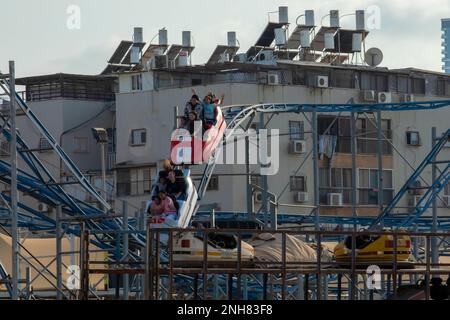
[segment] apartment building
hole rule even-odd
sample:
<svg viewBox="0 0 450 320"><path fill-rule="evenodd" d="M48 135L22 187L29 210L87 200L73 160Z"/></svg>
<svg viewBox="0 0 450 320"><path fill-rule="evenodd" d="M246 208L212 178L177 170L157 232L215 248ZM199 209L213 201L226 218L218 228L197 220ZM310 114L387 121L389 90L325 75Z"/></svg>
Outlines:
<svg viewBox="0 0 450 320"><path fill-rule="evenodd" d="M110 76L93 76L66 74L53 74L17 79L17 84L25 88L23 95L30 107L69 156L86 175L90 177L92 183L101 191L102 186L101 175L101 153L90 129L97 127L107 128L110 136L110 142L107 148L108 159L107 165L110 170L115 166L114 151L115 128L114 121L115 95L115 78ZM28 118L18 113L17 126L20 134L57 181L62 183L63 187L82 200L92 202L94 201L83 192L70 185L73 180L70 173L51 148L46 140ZM27 195L22 195L21 200L25 203L33 203L33 207L45 212L53 210L44 205L35 204L31 198L27 199ZM6 140L1 142L2 147L0 155L3 159L8 159L10 146ZM113 175L109 174L107 186L109 198L112 199L114 184ZM27 168L19 156L19 168L23 170Z"/></svg>
<svg viewBox="0 0 450 320"><path fill-rule="evenodd" d="M332 103L388 101L426 101L450 98L450 77L440 73L410 68L394 70L361 66L318 64L295 61L279 61L275 64L267 65L239 63L228 63L217 65L120 73L119 78L119 91L116 98L117 161L118 195L137 205L149 197L149 182L155 177L159 163L169 157L171 133L174 127L175 107L183 108L193 89L201 96L210 91L226 95L226 104L295 103L327 104ZM374 215L379 212L377 179L378 167L376 126L372 115L360 114L357 120L357 172L352 172L350 144L350 127L349 114L332 114L318 115L318 136L336 136L335 154L330 160L325 154L320 161L320 192L321 214L350 215L352 175L356 174L358 215ZM439 133L448 130L449 109L432 111L382 112L383 154L383 196L385 205L390 201L412 172L430 150L431 144L431 127L436 126ZM313 162L304 160L313 146L309 114L266 115L267 129L278 129L280 133L280 170L276 175L268 177L269 192L279 195L286 190L278 199L279 203L293 205L298 204L309 205L313 204ZM246 182L244 165L218 165L212 182L202 205L226 211L246 211ZM279 212L307 213L310 209L286 207ZM253 180L257 185L260 180L258 166L251 166L255 175ZM192 167L194 175L201 175L203 167ZM450 214L445 203L440 203L442 214ZM329 194L339 194L337 202L331 203ZM253 200L258 208L259 194L255 192ZM412 195L405 207L413 204L416 195ZM132 86L136 81L144 85ZM303 161L300 171L295 171ZM260 119L254 119L256 127ZM318 83L319 78L327 81Z"/></svg>

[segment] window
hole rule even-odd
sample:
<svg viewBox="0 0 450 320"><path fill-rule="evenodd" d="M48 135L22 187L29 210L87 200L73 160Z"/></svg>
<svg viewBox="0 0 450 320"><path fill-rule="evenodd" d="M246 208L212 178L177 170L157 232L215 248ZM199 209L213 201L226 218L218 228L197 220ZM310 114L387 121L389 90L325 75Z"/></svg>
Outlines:
<svg viewBox="0 0 450 320"><path fill-rule="evenodd" d="M217 175L213 175L210 180L207 190L210 191L218 191L219 189L219 177Z"/></svg>
<svg viewBox="0 0 450 320"><path fill-rule="evenodd" d="M290 189L291 191L295 191L306 192L307 190L306 181L306 177L304 176L291 176L290 179Z"/></svg>
<svg viewBox="0 0 450 320"><path fill-rule="evenodd" d="M191 82L192 86L198 86L202 84L202 79L192 79Z"/></svg>
<svg viewBox="0 0 450 320"><path fill-rule="evenodd" d="M336 153L350 153L351 149L350 118L343 117L323 116L318 117L318 131L319 135L332 135L337 136Z"/></svg>
<svg viewBox="0 0 450 320"><path fill-rule="evenodd" d="M117 196L138 196L152 193L151 192L152 186L151 176L152 168L149 167L145 168L121 169L117 170Z"/></svg>
<svg viewBox="0 0 450 320"><path fill-rule="evenodd" d="M131 137L131 145L134 146L141 146L146 144L146 142L147 134L146 129L134 129L136 130L132 130Z"/></svg>
<svg viewBox="0 0 450 320"><path fill-rule="evenodd" d="M40 138L39 145L40 153L51 152L53 150L52 147L46 138Z"/></svg>
<svg viewBox="0 0 450 320"><path fill-rule="evenodd" d="M367 73L363 72L361 75L361 83L360 85L362 90L372 90L384 92L384 91L388 91L388 77L385 75L379 74Z"/></svg>
<svg viewBox="0 0 450 320"><path fill-rule="evenodd" d="M421 141L420 140L420 136L419 132L415 131L407 131L406 134L406 139L407 145L412 146L420 146Z"/></svg>
<svg viewBox="0 0 450 320"><path fill-rule="evenodd" d="M343 203L347 204L351 203L352 174L352 168L319 168L319 179L320 201L321 204L327 204L327 195L330 193L339 193L343 194Z"/></svg>
<svg viewBox="0 0 450 320"><path fill-rule="evenodd" d="M361 205L377 205L378 203L379 186L378 181L378 169L359 169L359 181L358 185L359 203ZM394 191L393 183L392 170L383 170L383 201L385 206L393 199Z"/></svg>
<svg viewBox="0 0 450 320"><path fill-rule="evenodd" d="M107 128L108 140L107 150L108 154L111 154L116 152L116 128Z"/></svg>
<svg viewBox="0 0 450 320"><path fill-rule="evenodd" d="M450 197L450 183L448 183L444 188L444 195L449 195Z"/></svg>
<svg viewBox="0 0 450 320"><path fill-rule="evenodd" d="M290 140L304 140L304 125L303 121L289 121L289 128Z"/></svg>
<svg viewBox="0 0 450 320"><path fill-rule="evenodd" d="M84 137L74 137L74 152L77 153L88 153L88 138Z"/></svg>
<svg viewBox="0 0 450 320"><path fill-rule="evenodd" d="M136 75L132 75L131 78L131 90L134 91L141 91L142 89L142 75L140 74Z"/></svg>
<svg viewBox="0 0 450 320"><path fill-rule="evenodd" d="M450 81L442 78L437 80L437 95L442 96L450 96Z"/></svg>
<svg viewBox="0 0 450 320"><path fill-rule="evenodd" d="M408 88L409 78L405 76L398 76L397 79L397 89L399 93L407 93L409 92Z"/></svg>
<svg viewBox="0 0 450 320"><path fill-rule="evenodd" d="M378 143L377 134L376 119L358 119L356 123L356 132L358 137L357 142L357 147L358 153L365 154L376 154L378 151ZM383 155L393 155L392 143L392 139L391 120L382 119L381 128L383 139L382 143Z"/></svg>
<svg viewBox="0 0 450 320"><path fill-rule="evenodd" d="M425 94L425 79L415 78L413 78L411 82L412 82L412 93L419 94Z"/></svg>

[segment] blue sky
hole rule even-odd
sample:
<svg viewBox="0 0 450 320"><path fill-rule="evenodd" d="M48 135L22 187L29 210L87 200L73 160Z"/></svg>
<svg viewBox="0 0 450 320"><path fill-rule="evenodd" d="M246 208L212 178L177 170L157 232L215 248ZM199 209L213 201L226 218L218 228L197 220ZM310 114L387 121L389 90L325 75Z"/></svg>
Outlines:
<svg viewBox="0 0 450 320"><path fill-rule="evenodd" d="M15 59L18 76L35 75L59 72L97 74L103 69L108 59L121 39L131 39L133 27L140 26L144 28L144 39L149 42L157 33L158 29L165 27L169 30L169 43L181 43L181 30L192 30L196 48L193 55L193 62L198 64L205 63L217 44L225 44L227 31L236 31L243 51L255 42L268 20L268 12L277 10L279 5L288 5L291 24L306 9L316 9L316 24L320 24L320 19L332 9L339 9L341 15L353 12L357 9L366 9L373 4L380 9L380 28L372 31L367 39L366 48L375 46L383 50L385 59L382 65L391 68L412 67L441 71L441 43L440 18L450 17L450 1L446 0L389 0L368 1L352 0L252 0L240 1L206 0L173 0L169 1L137 0L120 1L116 0L17 0L11 1L1 0L3 30L0 51L0 70L6 71L8 60ZM67 8L71 5L77 5L80 9L81 28L73 30L67 28L68 13ZM346 17L342 19L342 26L353 27L354 17ZM328 18L323 23L328 24Z"/></svg>

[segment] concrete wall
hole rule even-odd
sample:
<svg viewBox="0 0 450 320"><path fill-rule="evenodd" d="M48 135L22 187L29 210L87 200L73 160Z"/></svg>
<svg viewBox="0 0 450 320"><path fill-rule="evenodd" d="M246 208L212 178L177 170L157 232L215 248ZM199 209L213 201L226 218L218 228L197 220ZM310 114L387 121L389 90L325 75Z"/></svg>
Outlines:
<svg viewBox="0 0 450 320"><path fill-rule="evenodd" d="M112 111L106 109L111 103L92 101L87 101L60 99L59 100L37 101L28 103L30 107L58 143L60 143L66 153L82 171L100 171L101 167L101 162L100 149L93 137L91 131L91 127L100 127L109 128L114 127L114 115ZM27 117L21 116L17 118L17 125L23 138L27 143L29 148L35 149L39 148L40 140L42 136L40 132ZM61 164L59 158L53 150L48 152L34 152L48 169L57 182L59 181ZM86 137L88 140L88 152L79 154L75 148L74 137ZM21 195L21 201L27 204L33 208L36 208L36 202L28 196ZM28 171L26 166L19 155L19 168ZM8 160L8 157L3 157L2 160ZM69 173L64 171L63 176Z"/></svg>

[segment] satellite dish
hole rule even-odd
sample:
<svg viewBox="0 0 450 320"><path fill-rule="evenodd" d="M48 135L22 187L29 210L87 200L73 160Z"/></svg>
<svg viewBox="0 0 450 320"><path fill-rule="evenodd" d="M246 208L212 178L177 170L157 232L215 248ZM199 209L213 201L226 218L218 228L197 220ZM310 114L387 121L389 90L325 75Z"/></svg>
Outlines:
<svg viewBox="0 0 450 320"><path fill-rule="evenodd" d="M383 54L381 50L377 48L370 48L365 54L365 62L370 66L375 67L379 65L383 60Z"/></svg>

